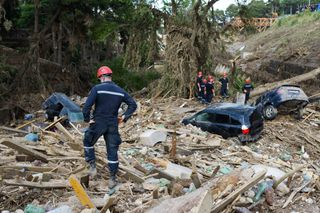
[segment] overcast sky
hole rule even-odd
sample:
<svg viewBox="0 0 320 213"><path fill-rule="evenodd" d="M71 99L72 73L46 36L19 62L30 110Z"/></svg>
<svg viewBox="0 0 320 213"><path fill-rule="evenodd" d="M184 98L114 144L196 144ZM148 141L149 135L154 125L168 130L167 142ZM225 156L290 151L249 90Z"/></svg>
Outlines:
<svg viewBox="0 0 320 213"><path fill-rule="evenodd" d="M221 0L217 2L213 5L214 9L217 9L224 10L231 4L236 4L236 0Z"/></svg>

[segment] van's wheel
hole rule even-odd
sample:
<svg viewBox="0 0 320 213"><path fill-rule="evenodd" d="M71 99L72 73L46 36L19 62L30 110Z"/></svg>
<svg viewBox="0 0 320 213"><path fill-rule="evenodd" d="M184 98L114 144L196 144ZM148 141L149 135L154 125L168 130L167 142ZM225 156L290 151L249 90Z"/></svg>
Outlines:
<svg viewBox="0 0 320 213"><path fill-rule="evenodd" d="M304 110L304 108L300 108L295 112L295 116L294 117L299 120L303 118Z"/></svg>
<svg viewBox="0 0 320 213"><path fill-rule="evenodd" d="M272 120L276 117L277 113L277 109L273 106L272 105L268 105L264 107L263 111L263 115L265 119Z"/></svg>

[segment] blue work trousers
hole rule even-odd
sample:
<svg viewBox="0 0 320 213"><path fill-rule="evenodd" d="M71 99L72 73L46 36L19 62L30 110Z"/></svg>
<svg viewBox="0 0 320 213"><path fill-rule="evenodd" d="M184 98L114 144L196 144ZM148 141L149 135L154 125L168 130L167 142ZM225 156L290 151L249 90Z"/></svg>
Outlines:
<svg viewBox="0 0 320 213"><path fill-rule="evenodd" d="M91 124L89 128L85 133L83 142L84 146L85 158L86 162L90 163L91 162L95 162L95 153L94 146L98 139L103 135L105 140L106 146L108 165L111 176L113 176L117 174L119 164L118 159L118 153L119 145L121 144L121 140L120 135L118 131L118 126L117 124L111 125L105 122L97 122L96 120L96 123Z"/></svg>

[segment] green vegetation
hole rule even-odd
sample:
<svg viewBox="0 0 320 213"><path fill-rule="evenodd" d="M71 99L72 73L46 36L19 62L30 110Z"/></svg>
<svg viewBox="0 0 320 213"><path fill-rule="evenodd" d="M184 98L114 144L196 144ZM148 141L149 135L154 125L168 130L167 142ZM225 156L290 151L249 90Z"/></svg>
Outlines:
<svg viewBox="0 0 320 213"><path fill-rule="evenodd" d="M278 20L275 26L277 27L290 26L301 25L313 22L319 20L320 20L320 12L313 12L305 11L307 12L300 13L295 15L282 18Z"/></svg>
<svg viewBox="0 0 320 213"><path fill-rule="evenodd" d="M161 77L159 73L154 70L142 70L136 71L130 70L124 67L123 64L123 58L119 57L118 57L111 60L104 61L102 64L109 66L113 71L113 73L112 80L127 91L135 91L143 89L144 87L148 87L148 85L157 79ZM96 73L94 70L93 74L93 78L92 78L94 83L98 83L98 79L96 79ZM99 67L98 65L97 68Z"/></svg>

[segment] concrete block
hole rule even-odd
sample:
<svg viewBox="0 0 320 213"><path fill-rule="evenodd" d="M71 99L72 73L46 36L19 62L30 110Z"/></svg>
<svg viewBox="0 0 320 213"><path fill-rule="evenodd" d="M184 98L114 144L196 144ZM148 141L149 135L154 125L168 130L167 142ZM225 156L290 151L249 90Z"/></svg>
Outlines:
<svg viewBox="0 0 320 213"><path fill-rule="evenodd" d="M163 131L155 130L147 130L140 135L140 139L141 143L142 143L147 146L154 146L156 143L161 142L165 142L167 138L167 133Z"/></svg>

